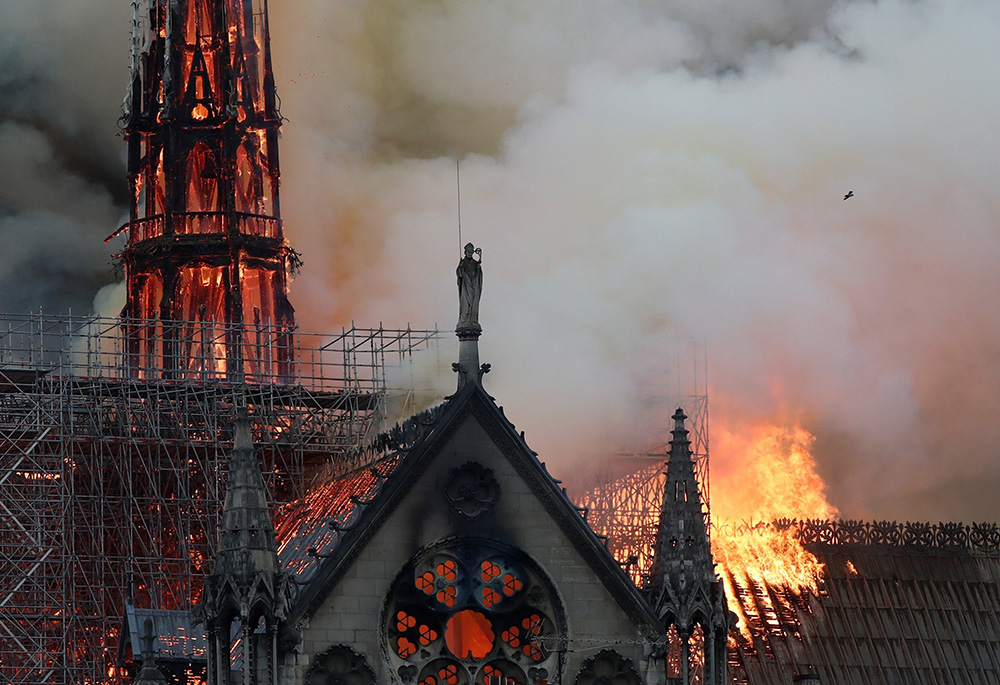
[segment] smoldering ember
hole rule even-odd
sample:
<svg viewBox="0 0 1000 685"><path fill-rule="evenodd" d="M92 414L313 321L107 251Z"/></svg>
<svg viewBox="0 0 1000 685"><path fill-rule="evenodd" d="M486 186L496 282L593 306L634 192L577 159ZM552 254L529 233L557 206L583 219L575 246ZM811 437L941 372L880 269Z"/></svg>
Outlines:
<svg viewBox="0 0 1000 685"><path fill-rule="evenodd" d="M40 54L123 52L130 55L121 120L127 192L114 200L95 191L117 151L74 143L73 126L16 96L0 103L0 169L14 149L27 169L48 148L50 176L36 188L28 170L0 193L0 227L25 225L70 254L26 276L14 250L2 279L32 279L16 297L75 301L65 274L93 285L89 256L104 249L119 276L96 297L92 315L44 312L0 314L0 681L5 683L538 685L1000 683L1000 527L995 521L926 523L840 513L876 511L861 495L836 507L815 449L824 436L855 466L867 449L808 413L826 406L839 420L889 405L876 445L897 441L923 397L875 347L842 348L851 313L832 305L823 320L832 353L801 329L780 329L764 336L801 375L770 375L707 333L763 335L752 326L717 326L723 314L693 292L719 288L697 264L713 238L686 230L719 210L692 200L685 211L599 208L601 193L644 196L643 180L667 172L671 193L728 194L742 176L725 164L670 161L688 143L667 135L666 153L651 147L588 197L565 193L594 167L615 168L616 123L587 138L575 116L610 101L627 110L647 86L691 97L692 83L670 75L628 90L613 74L665 63L726 92L765 69L789 70L822 47L861 74L867 55L849 50L884 11L919 37L923 26L898 2L865 9L815 0L781 31L735 12L731 34L679 6L659 9L617 0L615 23L591 22L617 41L578 58L560 98L528 97L515 107L487 85L514 64L543 82L561 73L453 29L483 20L468 1L416 8L386 0L327 7L339 29L322 40L306 22L273 31L267 0L134 0L131 43L106 44L84 28L104 16L75 17L72 41L50 43ZM510 248L536 222L604 213L612 234L579 238L600 246L602 266L658 223L674 238L627 257L631 279L591 268L571 240L541 240L536 255ZM335 116L358 125L342 138L293 138L279 94L316 91L331 82L341 102L303 120ZM855 405L810 384L823 376L800 365L803 353L851 357L852 381L875 376ZM866 212L879 185L852 178L828 192L826 212ZM340 54L342 71L278 78L294 51ZM12 38L0 37L0 67L12 63L12 94L42 87ZM454 331L399 323L345 324L364 315L401 312L458 320ZM780 272L782 303L804 273L764 259L725 287ZM285 143L321 164L313 177L280 177ZM898 503L920 498L897 470L866 465ZM121 200L128 213L104 242L80 238ZM471 107L419 69L482 86ZM49 9L0 8L0 24L28 29ZM964 14L929 2L943 24L965 27L986 10L971 1ZM655 309L665 284L691 297L693 311ZM514 44L533 46L530 30L496 14ZM713 424L709 423L708 343L726 381L712 384ZM586 2L560 24L592 36L577 19L604 11ZM63 191L43 212L30 203L45 182ZM668 129L691 112L656 108L655 128ZM788 244L789 264L823 263L809 248ZM799 293L810 309L831 293L811 280ZM591 161L554 154L566 135ZM533 197L547 198L494 212L498 197ZM762 131L748 126L720 145L740 145ZM516 280L541 287L522 308ZM448 54L413 50L426 34ZM739 191L739 204L767 205L768 197ZM361 125L349 107L382 113ZM619 323L629 341L596 333ZM560 16L554 3L537 2L531 10ZM384 58L381 70L345 54ZM733 392L732 377L764 377ZM843 494L863 476L838 476ZM367 156L344 141L369 139ZM463 53L478 79L462 77ZM740 407L759 392L759 412ZM516 15L514 1L488 7ZM491 49L507 56L487 69ZM594 276L610 289L594 297Z"/></svg>

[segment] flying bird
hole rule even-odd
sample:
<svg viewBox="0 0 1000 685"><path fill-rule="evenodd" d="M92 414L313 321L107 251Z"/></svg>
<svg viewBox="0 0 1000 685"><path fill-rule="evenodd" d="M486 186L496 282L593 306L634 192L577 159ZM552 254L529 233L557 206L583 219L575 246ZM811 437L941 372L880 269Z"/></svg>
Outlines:
<svg viewBox="0 0 1000 685"><path fill-rule="evenodd" d="M851 190L844 196L843 200L846 200L854 196L853 190Z"/></svg>

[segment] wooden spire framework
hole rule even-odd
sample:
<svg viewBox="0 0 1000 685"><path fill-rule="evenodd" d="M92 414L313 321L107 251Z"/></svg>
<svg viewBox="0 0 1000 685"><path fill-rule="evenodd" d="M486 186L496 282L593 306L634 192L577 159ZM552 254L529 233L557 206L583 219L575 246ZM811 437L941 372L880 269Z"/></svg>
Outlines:
<svg viewBox="0 0 1000 685"><path fill-rule="evenodd" d="M137 377L246 380L281 379L287 375L285 334L294 323L294 311L286 296L289 274L299 260L285 240L280 218L278 140L280 122L270 56L266 0L136 0L131 81L123 114L132 202L121 261L126 275L128 298L123 314L130 336L130 363Z"/></svg>

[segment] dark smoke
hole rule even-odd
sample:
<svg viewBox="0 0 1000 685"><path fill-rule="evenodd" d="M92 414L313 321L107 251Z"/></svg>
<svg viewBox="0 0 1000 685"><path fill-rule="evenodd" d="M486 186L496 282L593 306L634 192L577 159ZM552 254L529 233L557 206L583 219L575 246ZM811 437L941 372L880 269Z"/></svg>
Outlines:
<svg viewBox="0 0 1000 685"><path fill-rule="evenodd" d="M0 297L0 311L19 312L41 308L51 311L89 311L97 288L112 281L108 246L102 240L119 225L125 211L126 189L121 140L116 137L119 108L127 77L130 9L127 2L16 2L0 4L0 125Z"/></svg>

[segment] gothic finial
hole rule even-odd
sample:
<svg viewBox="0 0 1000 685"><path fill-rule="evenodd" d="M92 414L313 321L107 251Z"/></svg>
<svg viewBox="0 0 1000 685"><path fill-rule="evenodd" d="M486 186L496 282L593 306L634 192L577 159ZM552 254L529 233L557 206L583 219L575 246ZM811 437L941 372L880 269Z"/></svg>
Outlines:
<svg viewBox="0 0 1000 685"><path fill-rule="evenodd" d="M166 678L156 665L154 655L154 632L152 619L148 616L143 623L143 632L141 637L142 645L142 665L139 673L132 685L166 685Z"/></svg>
<svg viewBox="0 0 1000 685"><path fill-rule="evenodd" d="M685 426L684 423L687 418L682 408L678 407L672 418L673 418L674 422L674 431L678 431L685 430Z"/></svg>
<svg viewBox="0 0 1000 685"><path fill-rule="evenodd" d="M682 408L678 408L672 417L674 426L671 432L672 436L671 445L684 443L689 444L688 436L689 432L684 425L687 417Z"/></svg>
<svg viewBox="0 0 1000 685"><path fill-rule="evenodd" d="M152 657L154 653L154 647L153 622L151 618L147 617L143 624L142 645L142 655L144 660Z"/></svg>
<svg viewBox="0 0 1000 685"><path fill-rule="evenodd" d="M241 408L237 412L235 423L234 450L249 450L253 449L253 442L251 434L250 423L247 412L245 408Z"/></svg>

